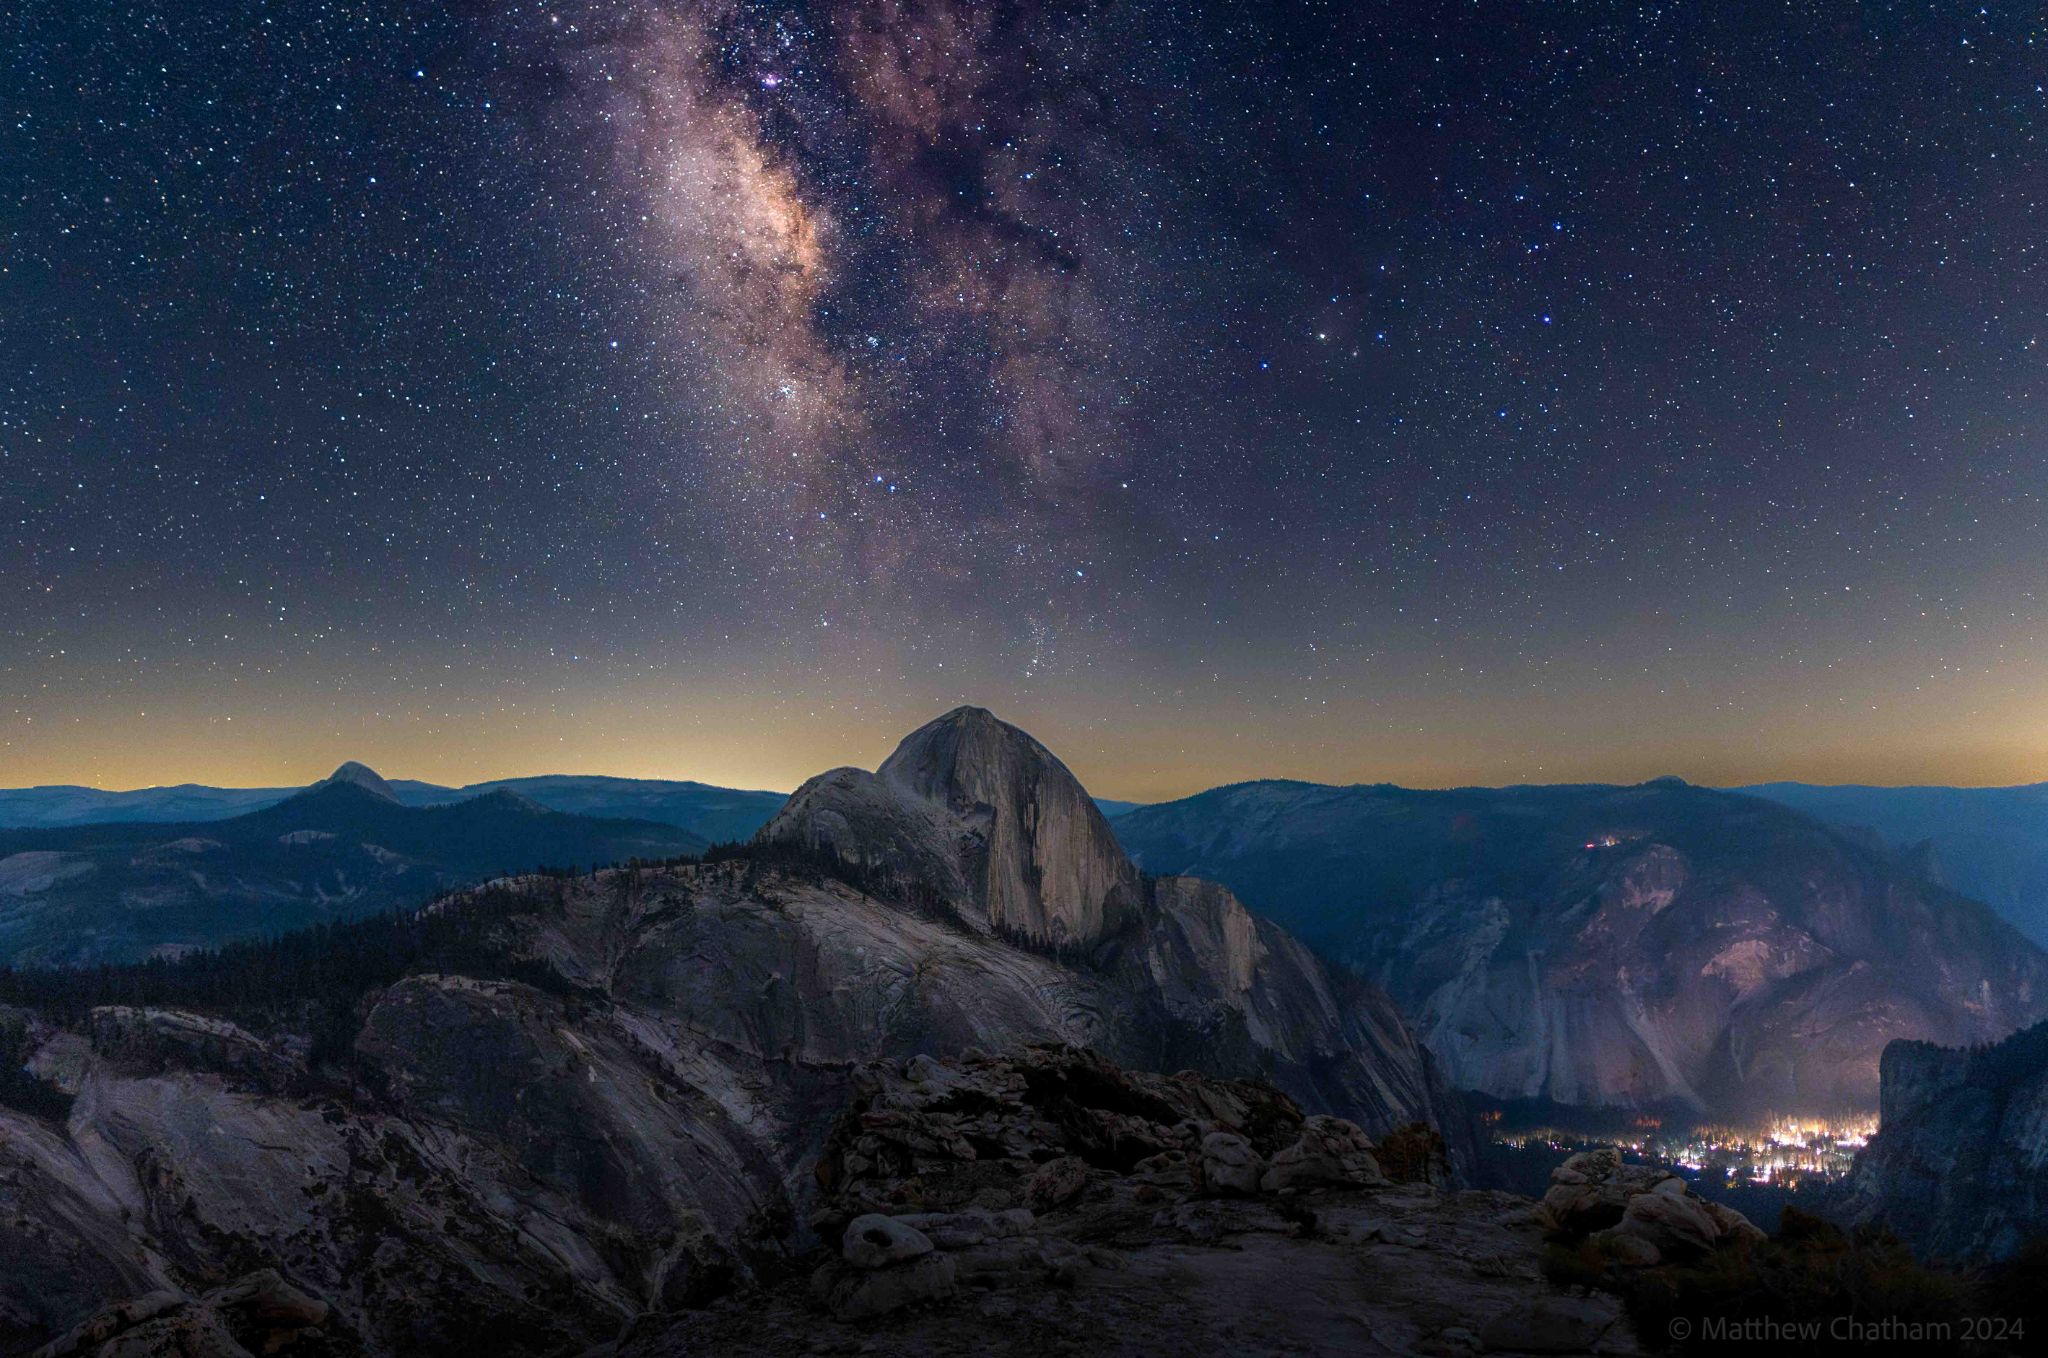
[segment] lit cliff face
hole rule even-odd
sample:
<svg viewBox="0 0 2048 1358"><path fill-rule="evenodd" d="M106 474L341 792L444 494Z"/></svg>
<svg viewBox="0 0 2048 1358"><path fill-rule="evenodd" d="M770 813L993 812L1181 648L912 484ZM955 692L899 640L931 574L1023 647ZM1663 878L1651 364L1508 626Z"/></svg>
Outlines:
<svg viewBox="0 0 2048 1358"><path fill-rule="evenodd" d="M1435 792L1272 783L1235 786L1119 816L1116 832L1144 868L1213 877L1326 952L1380 980L1413 1017L1455 1084L1505 1098L1545 1097L1566 1103L1637 1105L1671 1099L1725 1117L1874 1109L1884 1044L1903 1035L1962 1042L1993 1040L2048 1011L2048 958L1983 907L1945 891L1879 850L1772 803L1666 780L1632 787L1563 787Z"/></svg>

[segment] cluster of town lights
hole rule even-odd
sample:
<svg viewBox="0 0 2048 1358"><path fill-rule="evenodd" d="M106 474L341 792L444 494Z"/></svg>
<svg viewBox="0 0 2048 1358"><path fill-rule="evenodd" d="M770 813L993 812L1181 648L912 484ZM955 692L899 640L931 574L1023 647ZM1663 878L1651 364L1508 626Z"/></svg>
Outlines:
<svg viewBox="0 0 2048 1358"><path fill-rule="evenodd" d="M1633 1158L1668 1165L1694 1175L1795 1187L1807 1180L1833 1181L1848 1174L1855 1156L1877 1131L1876 1114L1849 1114L1831 1117L1812 1115L1768 1117L1756 1126L1694 1126L1666 1132L1656 1118L1640 1118L1625 1136L1599 1137L1558 1127L1494 1133L1495 1141L1521 1149L1541 1147L1568 1152L1594 1145L1616 1145Z"/></svg>

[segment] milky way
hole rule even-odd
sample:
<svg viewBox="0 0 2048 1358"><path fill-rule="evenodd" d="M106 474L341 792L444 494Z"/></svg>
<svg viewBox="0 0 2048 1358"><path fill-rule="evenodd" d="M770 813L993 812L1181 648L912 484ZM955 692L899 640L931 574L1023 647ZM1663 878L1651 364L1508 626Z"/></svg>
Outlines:
<svg viewBox="0 0 2048 1358"><path fill-rule="evenodd" d="M0 135L0 781L286 780L353 756L444 779L568 767L786 785L823 763L878 758L889 733L959 699L989 704L1053 737L1105 791L1155 795L1255 773L1422 782L1651 776L1999 780L2048 777L2048 417L2041 412L2048 59L2037 13L1989 9L1750 15L1735 7L945 3L259 4L29 7L11 23Z"/></svg>
<svg viewBox="0 0 2048 1358"><path fill-rule="evenodd" d="M598 220L621 227L617 259L669 410L696 420L688 454L723 459L715 481L723 529L766 551L751 573L797 593L860 617L865 633L895 604L973 611L1044 665L1056 634L1115 635L1089 608L1088 566L1144 517L1128 503L1134 455L1165 416L1145 403L1165 361L1156 337L1179 316L1160 251L1189 262L1200 245L1159 220L1163 204L1134 187L1165 159L1108 107L1113 93L1142 99L1134 83L1089 29L1057 16L999 6L848 6L815 22L728 6L608 6L551 17L546 33L512 33L558 73L557 98L537 113L537 146L570 145L605 165L598 171L556 152L571 176L596 175ZM793 546L802 565L784 582L773 556Z"/></svg>

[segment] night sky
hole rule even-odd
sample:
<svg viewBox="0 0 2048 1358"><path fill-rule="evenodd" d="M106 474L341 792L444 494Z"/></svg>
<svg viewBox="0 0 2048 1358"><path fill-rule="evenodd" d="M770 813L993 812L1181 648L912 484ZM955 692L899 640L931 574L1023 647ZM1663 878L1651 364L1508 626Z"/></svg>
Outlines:
<svg viewBox="0 0 2048 1358"><path fill-rule="evenodd" d="M2011 782L2048 778L2048 30L2039 5L913 3L129 4L27 0L0 27L0 783L304 782L346 757L442 782L551 771L663 775L781 788L836 762L875 763L901 732L961 700L989 706L1048 740L1099 793L1152 798L1261 774L1426 784L1646 778Z"/></svg>

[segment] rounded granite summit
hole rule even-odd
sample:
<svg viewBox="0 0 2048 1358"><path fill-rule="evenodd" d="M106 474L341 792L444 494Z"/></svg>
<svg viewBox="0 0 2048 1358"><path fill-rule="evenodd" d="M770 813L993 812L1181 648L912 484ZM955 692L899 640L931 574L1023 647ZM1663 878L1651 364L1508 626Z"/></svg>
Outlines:
<svg viewBox="0 0 2048 1358"><path fill-rule="evenodd" d="M963 705L911 732L874 774L843 768L815 778L799 789L760 836L804 843L933 887L979 927L1039 944L1087 947L1114 933L1140 898L1140 880L1101 812L1069 769L1039 741L982 708Z"/></svg>

